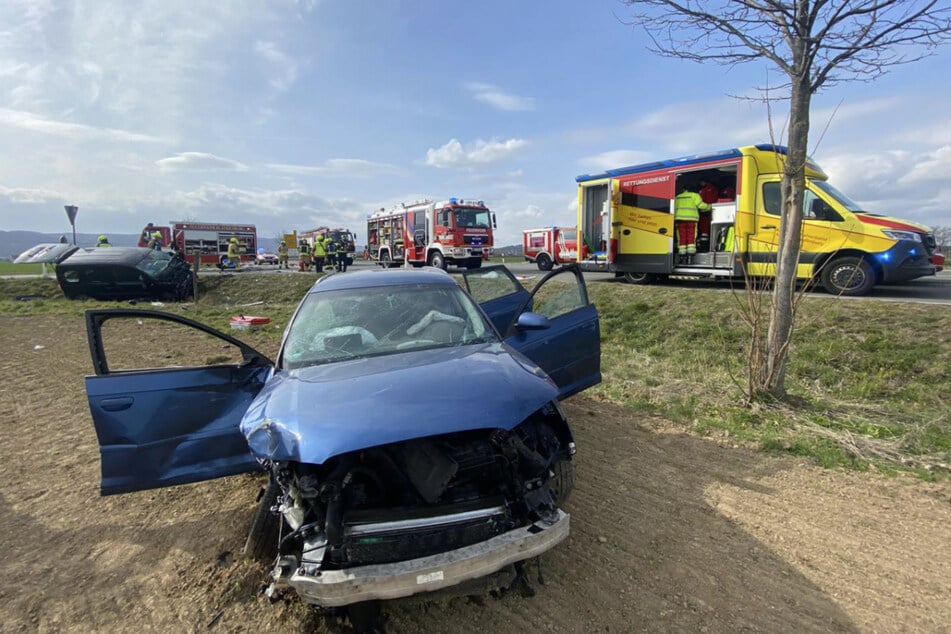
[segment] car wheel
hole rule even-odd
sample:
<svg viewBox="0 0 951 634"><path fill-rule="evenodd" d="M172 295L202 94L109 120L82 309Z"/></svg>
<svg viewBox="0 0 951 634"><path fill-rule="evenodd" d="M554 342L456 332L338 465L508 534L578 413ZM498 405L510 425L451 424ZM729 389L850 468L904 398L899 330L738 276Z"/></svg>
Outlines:
<svg viewBox="0 0 951 634"><path fill-rule="evenodd" d="M569 460L560 460L553 465L552 470L554 474L551 480L551 486L552 494L558 507L562 507L569 497L573 489L574 480L573 473L573 463Z"/></svg>
<svg viewBox="0 0 951 634"><path fill-rule="evenodd" d="M848 296L858 296L867 294L875 284L876 280L874 272L867 262L860 257L849 256L837 258L827 263L822 267L821 280L823 286L829 294Z"/></svg>
<svg viewBox="0 0 951 634"><path fill-rule="evenodd" d="M640 285L644 285L652 283L655 279L652 274L644 273L639 273L627 272L623 274L624 281L629 284Z"/></svg>
<svg viewBox="0 0 951 634"><path fill-rule="evenodd" d="M438 251L435 251L430 254L429 261L429 265L435 268L446 270L446 265L445 260L442 254Z"/></svg>
<svg viewBox="0 0 951 634"><path fill-rule="evenodd" d="M246 542L242 552L244 556L250 559L264 563L271 563L276 555L281 524L283 520L280 514L271 510L277 503L280 487L274 478L270 478L267 487L263 489L257 508L253 517Z"/></svg>
<svg viewBox="0 0 951 634"><path fill-rule="evenodd" d="M537 255L536 262L537 266L539 270L543 271L547 271L551 270L553 266L553 262L550 256L544 253Z"/></svg>

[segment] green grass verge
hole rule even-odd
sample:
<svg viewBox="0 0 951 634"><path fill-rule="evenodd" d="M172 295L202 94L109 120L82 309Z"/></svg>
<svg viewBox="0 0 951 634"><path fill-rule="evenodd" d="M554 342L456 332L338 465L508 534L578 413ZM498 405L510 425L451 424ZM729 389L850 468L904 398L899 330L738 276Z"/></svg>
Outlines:
<svg viewBox="0 0 951 634"><path fill-rule="evenodd" d="M747 328L738 312L736 298L725 292L692 288L632 286L609 282L589 285L589 292L601 315L603 382L588 393L639 412L663 417L694 433L729 437L764 449L808 457L827 467L912 471L926 478L947 477L951 454L951 314L945 307L925 304L838 300L818 293L805 299L800 309L785 384L795 404L745 406ZM275 353L282 331L301 297L315 281L315 275L241 273L200 277L200 300L186 308L171 303L157 309L178 312L230 333L229 320L235 314L263 315L272 318L269 328L233 333L269 354ZM85 309L128 304L65 300L52 279L0 279L0 315L81 314Z"/></svg>
<svg viewBox="0 0 951 634"><path fill-rule="evenodd" d="M42 273L42 264L15 264L11 262L0 262L0 275L38 275ZM48 265L47 270L51 272L52 268Z"/></svg>

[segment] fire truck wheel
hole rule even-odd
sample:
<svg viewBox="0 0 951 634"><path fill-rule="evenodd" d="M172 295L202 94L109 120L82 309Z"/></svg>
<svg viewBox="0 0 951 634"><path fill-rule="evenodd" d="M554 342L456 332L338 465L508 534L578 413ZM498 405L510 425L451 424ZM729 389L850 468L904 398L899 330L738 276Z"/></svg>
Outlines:
<svg viewBox="0 0 951 634"><path fill-rule="evenodd" d="M655 277L651 274L645 273L638 273L628 272L623 275L626 284L643 285L649 284L655 281Z"/></svg>
<svg viewBox="0 0 951 634"><path fill-rule="evenodd" d="M391 264L391 259L390 254L387 250L380 255L380 262L383 268L386 269L390 268Z"/></svg>
<svg viewBox="0 0 951 634"><path fill-rule="evenodd" d="M553 263L551 257L544 253L542 253L537 256L536 261L537 266L539 270L544 271L548 271L552 269Z"/></svg>
<svg viewBox="0 0 951 634"><path fill-rule="evenodd" d="M867 294L876 282L875 273L866 261L860 257L844 256L827 263L822 267L821 280L823 286L831 295L858 296Z"/></svg>
<svg viewBox="0 0 951 634"><path fill-rule="evenodd" d="M433 251L429 257L429 265L435 268L446 270L446 265L445 260L442 254L438 251Z"/></svg>

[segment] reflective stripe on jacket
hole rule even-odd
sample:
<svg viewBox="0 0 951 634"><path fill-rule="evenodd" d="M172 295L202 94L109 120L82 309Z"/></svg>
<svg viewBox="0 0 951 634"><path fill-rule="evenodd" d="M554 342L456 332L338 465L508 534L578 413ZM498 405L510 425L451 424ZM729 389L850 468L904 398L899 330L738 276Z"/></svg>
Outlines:
<svg viewBox="0 0 951 634"><path fill-rule="evenodd" d="M675 201L675 220L692 221L699 221L699 211L710 209L710 205L704 202L700 196L696 193L688 191L684 191L676 196Z"/></svg>

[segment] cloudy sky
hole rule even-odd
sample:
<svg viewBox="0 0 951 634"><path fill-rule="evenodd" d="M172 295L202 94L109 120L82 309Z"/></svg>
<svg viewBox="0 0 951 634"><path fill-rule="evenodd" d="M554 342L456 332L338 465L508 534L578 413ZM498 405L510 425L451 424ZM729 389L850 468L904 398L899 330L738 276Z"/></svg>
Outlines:
<svg viewBox="0 0 951 634"><path fill-rule="evenodd" d="M253 223L265 237L324 224L348 226L364 238L366 213L381 207L431 197L481 198L499 214L499 245L520 242L521 229L551 224L574 225L576 175L634 163L769 141L769 121L761 103L736 97L782 80L765 62L732 68L659 58L647 52L645 35L624 24L628 8L616 0L372 0L2 0L0 16L0 230L69 231L63 204L78 204L77 231L93 233L136 233L147 223L184 219ZM951 46L932 58L897 69L874 82L839 84L814 99L811 153L839 188L868 209L934 225L951 226L951 89L947 85ZM774 127L782 128L782 112L773 112Z"/></svg>

